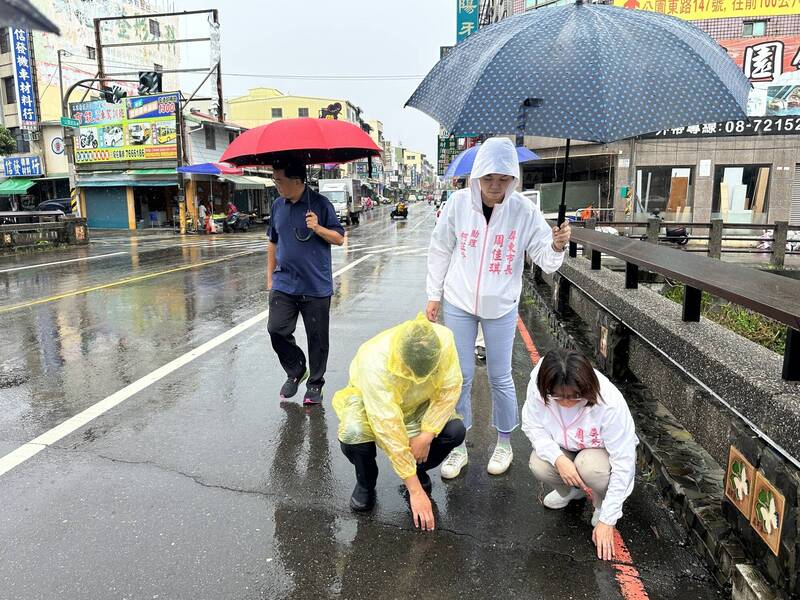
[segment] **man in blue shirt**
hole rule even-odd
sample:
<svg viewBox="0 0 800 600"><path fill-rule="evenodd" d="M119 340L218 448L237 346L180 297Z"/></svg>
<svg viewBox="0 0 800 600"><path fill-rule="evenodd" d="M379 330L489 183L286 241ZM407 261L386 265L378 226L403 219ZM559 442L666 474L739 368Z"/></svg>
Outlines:
<svg viewBox="0 0 800 600"><path fill-rule="evenodd" d="M304 380L309 379L303 404L317 404L321 402L329 348L329 314L333 288L331 244L344 244L344 231L329 200L306 186L306 165L292 162L273 164L273 178L280 196L273 204L269 232L267 275L267 285L270 290L268 329L272 345L288 377L280 391L281 399L292 398ZM309 366L303 352L295 342L294 334L299 314L302 315L308 341Z"/></svg>

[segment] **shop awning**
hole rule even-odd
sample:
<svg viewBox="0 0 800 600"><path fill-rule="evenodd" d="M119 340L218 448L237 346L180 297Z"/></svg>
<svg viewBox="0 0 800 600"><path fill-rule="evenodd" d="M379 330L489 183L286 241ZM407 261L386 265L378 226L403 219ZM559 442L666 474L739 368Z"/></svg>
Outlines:
<svg viewBox="0 0 800 600"><path fill-rule="evenodd" d="M36 182L25 178L16 178L12 179L8 179L0 183L0 195L14 195L26 193L29 188L36 184Z"/></svg>
<svg viewBox="0 0 800 600"><path fill-rule="evenodd" d="M133 169L135 170L82 172L78 173L78 187L145 187L149 186L154 187L177 186L177 171L173 169Z"/></svg>
<svg viewBox="0 0 800 600"><path fill-rule="evenodd" d="M226 163L203 163L201 164L178 167L177 171L183 173L203 175L243 175L243 170L240 168L236 168L231 166Z"/></svg>
<svg viewBox="0 0 800 600"><path fill-rule="evenodd" d="M225 175L219 179L233 183L238 189L264 189L267 187L274 187L275 185L272 179L250 176Z"/></svg>
<svg viewBox="0 0 800 600"><path fill-rule="evenodd" d="M157 175L168 175L177 176L177 169L161 168L163 169L136 169L124 171L127 175L142 175L146 176Z"/></svg>

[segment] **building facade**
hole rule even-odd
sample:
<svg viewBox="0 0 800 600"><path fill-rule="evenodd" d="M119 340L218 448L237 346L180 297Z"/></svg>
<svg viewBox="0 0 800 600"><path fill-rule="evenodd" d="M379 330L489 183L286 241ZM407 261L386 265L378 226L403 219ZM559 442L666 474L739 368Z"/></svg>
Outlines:
<svg viewBox="0 0 800 600"><path fill-rule="evenodd" d="M591 205L607 220L645 220L656 209L669 220L702 222L717 217L729 222L761 224L785 221L800 225L800 114L800 15L694 20L694 24L718 41L751 80L755 88L750 100L749 120L715 123L700 123L605 145L573 143L568 180L568 206L575 210ZM564 140L526 136L525 143L540 155L541 160L523 165L523 184L526 189L540 189L545 209L558 202L564 151ZM564 2L526 0L525 10L541 9ZM484 13L495 20L511 15L499 10L496 1L490 12L484 4Z"/></svg>
<svg viewBox="0 0 800 600"><path fill-rule="evenodd" d="M0 209L10 204L23 209L32 209L45 200L69 197L68 171L63 130L60 121L62 114L62 93L78 80L95 78L98 69L94 25L95 17L164 12L171 6L164 0L111 0L102 3L65 0L34 0L32 4L60 27L61 36L35 31L0 29L0 120L16 139L16 152L4 158L3 176L8 177L5 187L19 192L10 196L5 194L0 181ZM137 66L152 65L152 69L170 69L177 66L179 59L177 47L168 43L108 49L104 60L107 73ZM156 21L143 16L139 19L109 23L101 29L104 43L168 40L177 38L177 19L163 18ZM164 89L177 89L177 80L174 75L164 74ZM136 93L137 83L121 84L129 96ZM70 100L79 101L86 90L79 90Z"/></svg>

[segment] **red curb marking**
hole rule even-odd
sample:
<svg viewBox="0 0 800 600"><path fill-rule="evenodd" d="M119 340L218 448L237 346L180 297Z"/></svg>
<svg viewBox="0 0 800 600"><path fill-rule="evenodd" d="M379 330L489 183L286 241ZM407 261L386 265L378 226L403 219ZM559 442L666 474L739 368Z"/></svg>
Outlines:
<svg viewBox="0 0 800 600"><path fill-rule="evenodd" d="M625 600L650 600L642 582L638 571L634 565L631 555L624 542L619 532L615 529L614 536L614 549L615 559L612 563L615 573L615 577L619 585L621 594ZM518 316L517 327L524 344L531 358L532 364L536 365L540 359L540 355L522 319Z"/></svg>
<svg viewBox="0 0 800 600"><path fill-rule="evenodd" d="M533 366L539 363L540 356L527 329L522 321L521 317L518 317L517 328L530 355Z"/></svg>

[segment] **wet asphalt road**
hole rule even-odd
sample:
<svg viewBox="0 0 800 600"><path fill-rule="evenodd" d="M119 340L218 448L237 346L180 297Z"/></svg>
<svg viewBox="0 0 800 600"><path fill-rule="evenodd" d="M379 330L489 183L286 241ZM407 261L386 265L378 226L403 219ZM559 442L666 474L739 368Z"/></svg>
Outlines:
<svg viewBox="0 0 800 600"><path fill-rule="evenodd" d="M515 462L507 475L493 478L484 471L493 440L485 368L478 369L474 389L477 411L467 472L452 483L433 478L438 531L426 534L414 531L400 483L382 456L377 509L370 515L353 515L346 506L354 481L351 467L339 450L330 398L346 381L349 361L359 344L383 329L413 316L424 307L425 249L434 222L429 207L416 204L408 221L390 222L387 209L377 209L349 232L348 247L334 250L334 270L361 260L337 278L331 321L331 348L324 407L307 410L295 402L279 403L278 390L285 377L269 345L264 320L172 372L0 477L0 600L76 599L469 598L628 598L614 566L594 559L588 506L576 504L563 511L546 511L538 501L543 492L526 467L531 445L519 430L514 435ZM233 236L103 236L84 249L0 258L0 457L265 309L265 236L260 232ZM640 477L619 527L650 598L719 598L725 596L695 557L652 484ZM514 356L518 395L522 401L531 364L518 338ZM527 322L540 352L553 345L540 322Z"/></svg>

